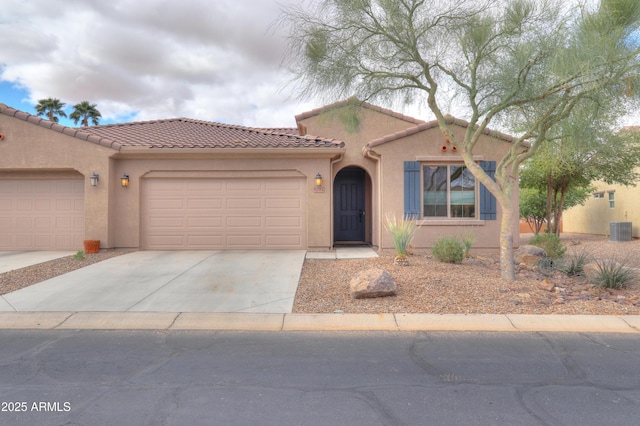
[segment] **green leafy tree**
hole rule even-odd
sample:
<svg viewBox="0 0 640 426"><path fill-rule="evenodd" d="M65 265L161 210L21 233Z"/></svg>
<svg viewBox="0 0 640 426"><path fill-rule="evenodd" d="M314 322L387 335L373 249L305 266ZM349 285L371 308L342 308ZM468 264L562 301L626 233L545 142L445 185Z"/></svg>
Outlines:
<svg viewBox="0 0 640 426"><path fill-rule="evenodd" d="M90 119L94 125L98 125L101 117L101 113L97 109L97 104L92 104L87 101L84 101L73 106L74 109L69 118L73 120L76 125L80 122L82 123L82 126L88 126Z"/></svg>
<svg viewBox="0 0 640 426"><path fill-rule="evenodd" d="M546 194L535 188L521 188L519 195L519 210L521 219L525 219L535 234L538 234L541 230L546 221Z"/></svg>
<svg viewBox="0 0 640 426"><path fill-rule="evenodd" d="M633 87L638 76L638 39L635 35L640 21L640 3L636 0L603 0L591 10L584 5L572 5L560 0L324 0L310 3L309 7L293 6L284 9L280 24L288 26L289 36L287 62L303 97L327 96L332 99L354 95L363 100L400 101L423 101L435 116L443 135L453 143L467 167L496 198L502 210L500 241L501 276L514 281L513 234L516 225L512 195L518 181L518 166L534 155L559 123L568 118L576 107L589 102L590 94L607 92L618 99L623 99L626 87ZM514 122L521 131L514 139L508 153L498 162L494 180L472 159L481 134L491 126L502 128ZM454 135L445 110L453 100L466 110L466 119L470 123L462 139Z"/></svg>
<svg viewBox="0 0 640 426"><path fill-rule="evenodd" d="M521 186L535 189L546 194L545 211L545 220L548 225L547 232L553 233L559 236L562 214L566 209L584 202L595 189L590 182L597 180L633 186L640 176L636 171L640 161L640 132L627 130L620 132L613 131L611 123L615 123L626 111L620 110L618 103L612 103L609 95L601 98L597 104L597 109L577 110L571 117L560 124L550 136L555 136L555 141L552 137L540 149L536 156L526 162L521 170L520 181Z"/></svg>
<svg viewBox="0 0 640 426"><path fill-rule="evenodd" d="M46 99L40 99L37 104L35 108L38 116L45 116L48 120L56 123L59 121L59 117L68 117L64 111L66 104L62 102L58 99L52 98L48 98Z"/></svg>

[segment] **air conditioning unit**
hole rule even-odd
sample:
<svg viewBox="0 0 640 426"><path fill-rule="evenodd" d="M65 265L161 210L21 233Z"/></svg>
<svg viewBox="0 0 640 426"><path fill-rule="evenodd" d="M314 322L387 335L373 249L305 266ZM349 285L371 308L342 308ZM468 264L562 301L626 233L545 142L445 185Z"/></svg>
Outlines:
<svg viewBox="0 0 640 426"><path fill-rule="evenodd" d="M610 222L610 241L622 242L625 241L632 241L632 222Z"/></svg>

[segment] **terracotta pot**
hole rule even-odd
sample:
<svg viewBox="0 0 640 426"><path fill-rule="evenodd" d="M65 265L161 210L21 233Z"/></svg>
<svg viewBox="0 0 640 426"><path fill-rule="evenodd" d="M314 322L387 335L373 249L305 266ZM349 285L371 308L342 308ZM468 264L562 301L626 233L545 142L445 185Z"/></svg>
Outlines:
<svg viewBox="0 0 640 426"><path fill-rule="evenodd" d="M85 254L91 254L98 253L100 249L100 240L84 240L83 242Z"/></svg>

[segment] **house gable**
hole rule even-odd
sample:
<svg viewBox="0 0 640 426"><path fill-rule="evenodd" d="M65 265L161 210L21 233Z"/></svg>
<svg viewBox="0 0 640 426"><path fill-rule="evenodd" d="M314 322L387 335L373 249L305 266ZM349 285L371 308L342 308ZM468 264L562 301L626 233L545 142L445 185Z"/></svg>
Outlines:
<svg viewBox="0 0 640 426"><path fill-rule="evenodd" d="M425 123L423 121L361 101L354 97L300 114L295 117L300 135L311 134L328 136L343 140L348 144L353 141L366 142L382 137L389 134L402 131Z"/></svg>

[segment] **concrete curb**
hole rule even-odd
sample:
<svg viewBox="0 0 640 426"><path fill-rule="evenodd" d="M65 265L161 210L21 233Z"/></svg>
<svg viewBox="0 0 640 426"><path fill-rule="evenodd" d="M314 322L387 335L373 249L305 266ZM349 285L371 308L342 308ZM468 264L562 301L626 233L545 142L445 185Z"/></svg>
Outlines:
<svg viewBox="0 0 640 426"><path fill-rule="evenodd" d="M159 312L0 312L0 329L39 329L122 330L240 330L263 331L488 331L511 332L575 332L610 333L640 333L640 316L555 315L458 315L418 314L264 314L242 313L181 313Z"/></svg>

